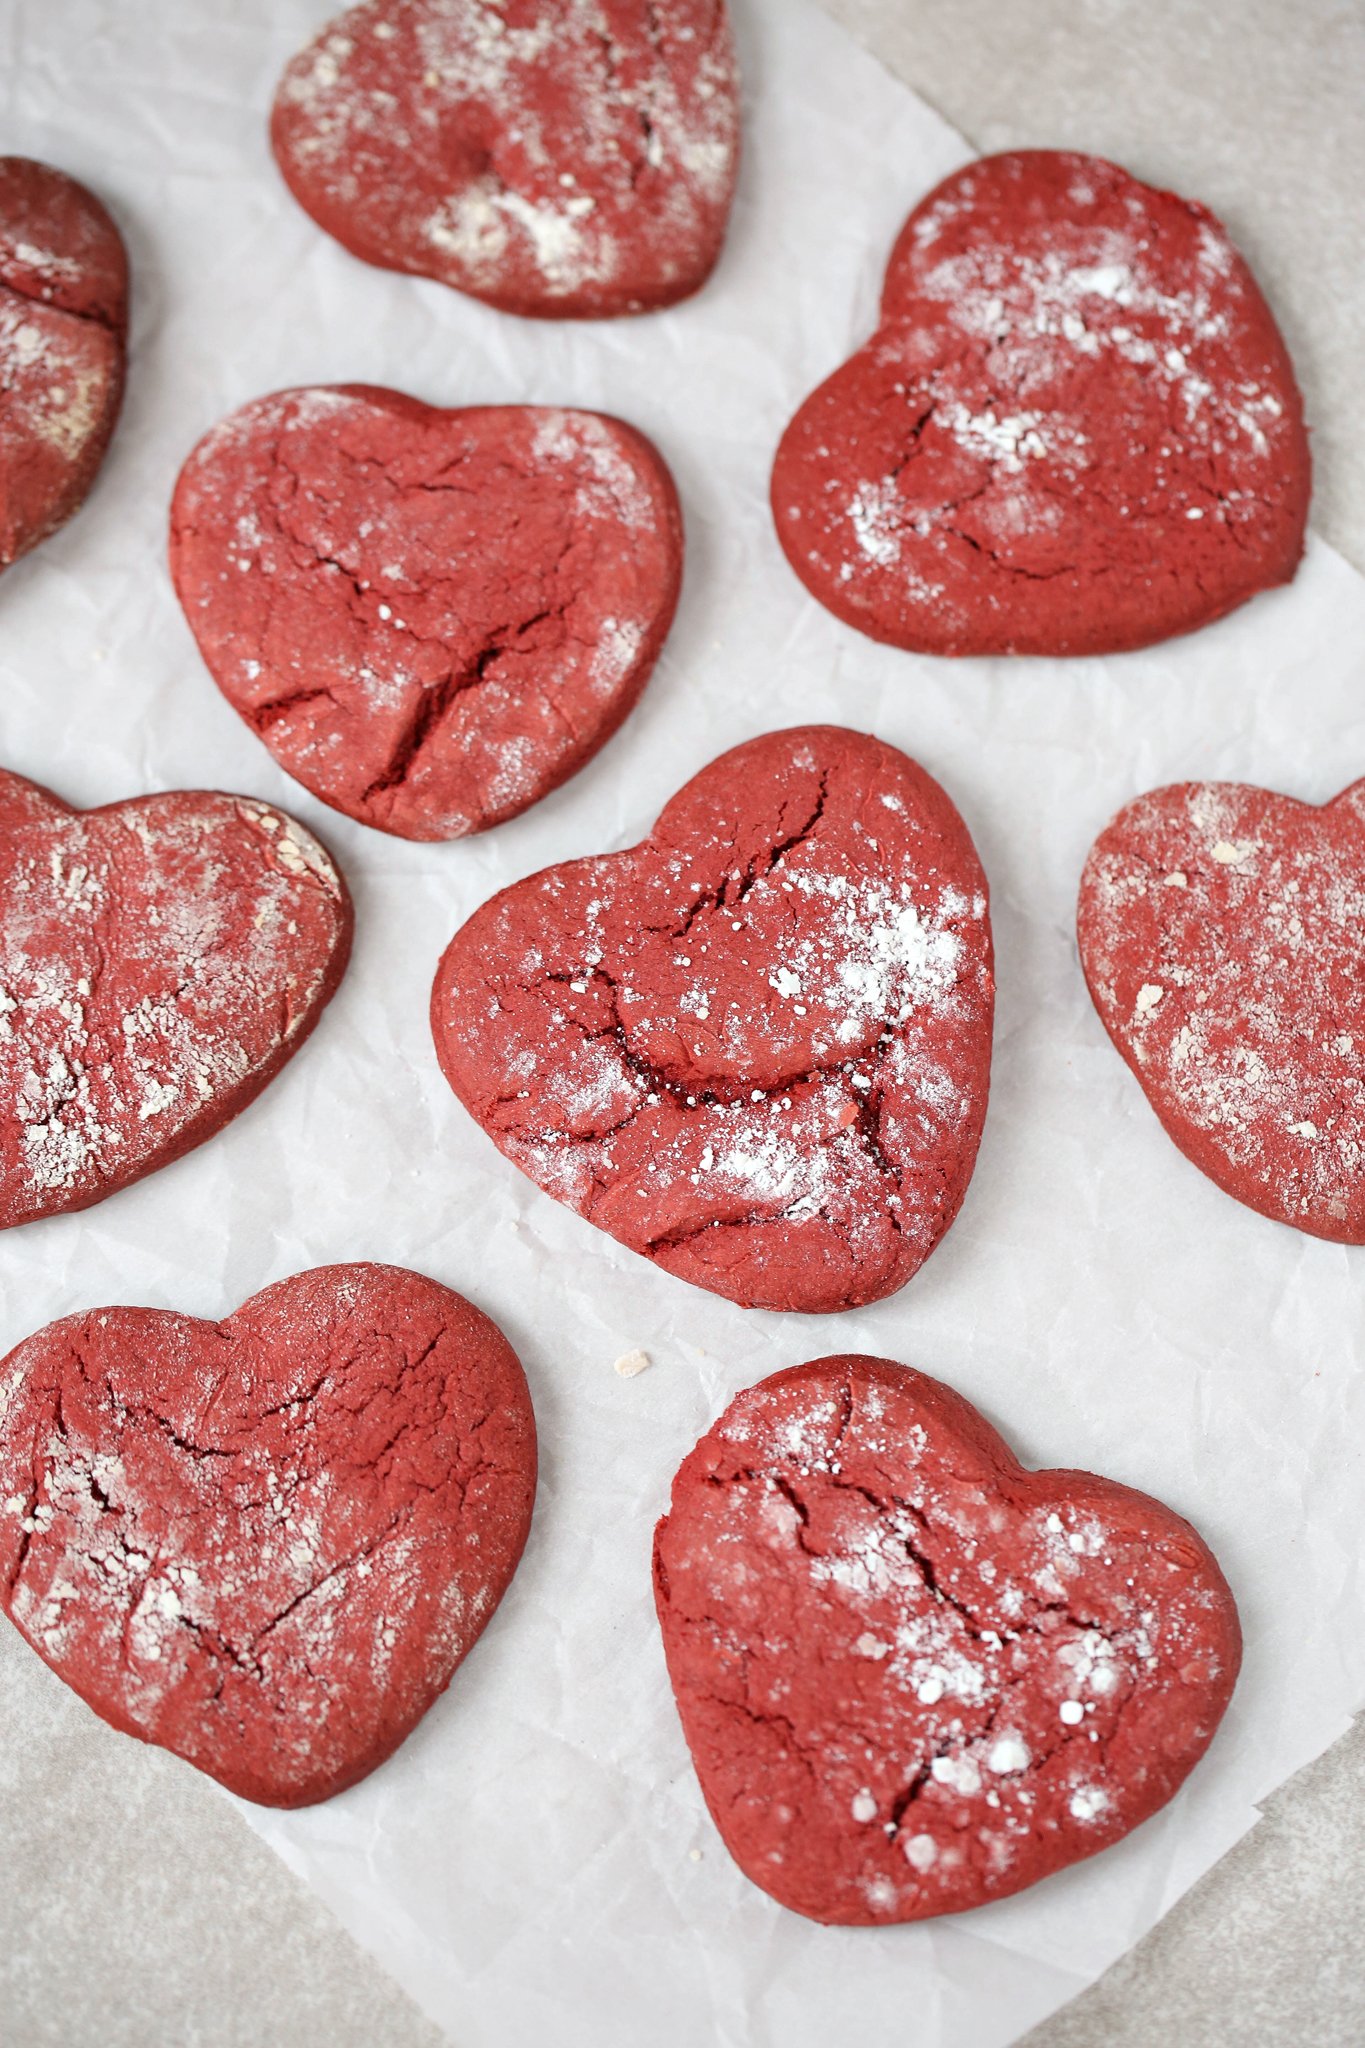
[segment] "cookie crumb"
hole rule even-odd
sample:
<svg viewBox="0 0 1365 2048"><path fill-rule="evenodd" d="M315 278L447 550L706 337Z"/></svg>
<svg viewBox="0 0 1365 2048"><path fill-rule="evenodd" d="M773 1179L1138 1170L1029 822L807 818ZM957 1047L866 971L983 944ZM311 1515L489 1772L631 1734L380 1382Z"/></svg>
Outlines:
<svg viewBox="0 0 1365 2048"><path fill-rule="evenodd" d="M634 1378L649 1368L651 1360L647 1352L640 1348L635 1348L619 1356L614 1363L614 1370L620 1376L627 1379Z"/></svg>

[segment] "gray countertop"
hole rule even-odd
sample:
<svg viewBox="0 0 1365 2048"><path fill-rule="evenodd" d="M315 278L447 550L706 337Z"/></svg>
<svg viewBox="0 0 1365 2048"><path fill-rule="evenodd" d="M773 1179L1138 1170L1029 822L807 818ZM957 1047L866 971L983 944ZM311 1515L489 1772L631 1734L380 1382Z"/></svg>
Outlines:
<svg viewBox="0 0 1365 2048"><path fill-rule="evenodd" d="M824 0L829 10L982 149L1039 143L1095 150L1210 203L1228 223L1267 288L1296 356L1315 432L1317 529L1365 571L1365 349L1365 8L1356 0L1246 0L1221 8L1177 0ZM31 2048L180 2048L435 2047L441 2037L204 1780L163 1754L134 1745L102 1726L8 1629L0 1632L0 1807L10 1879L0 1890L0 2033ZM1260 1825L1093 1989L1028 2037L1032 2048L1132 2048L1175 2037L1187 2048L1229 2043L1354 2048L1365 2032L1365 1730L1361 1726L1273 1798Z"/></svg>

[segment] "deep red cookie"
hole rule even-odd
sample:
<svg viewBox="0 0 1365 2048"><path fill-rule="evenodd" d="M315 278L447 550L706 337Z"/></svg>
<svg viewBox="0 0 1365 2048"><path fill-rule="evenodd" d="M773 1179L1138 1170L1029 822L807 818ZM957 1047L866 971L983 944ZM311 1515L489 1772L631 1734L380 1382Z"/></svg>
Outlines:
<svg viewBox="0 0 1365 2048"><path fill-rule="evenodd" d="M123 240L105 208L85 187L58 171L23 157L0 157L0 570L7 566L65 522L81 506L99 469L119 412L125 373L128 272Z"/></svg>
<svg viewBox="0 0 1365 2048"><path fill-rule="evenodd" d="M1091 848L1080 887L1078 935L1084 973L1101 1019L1177 1147L1224 1190L1266 1216L1339 1243L1365 1242L1365 784L1360 781L1322 807L1238 784L1181 784L1143 795L1120 812Z"/></svg>
<svg viewBox="0 0 1365 2048"><path fill-rule="evenodd" d="M364 386L285 391L243 406L200 441L181 471L171 510L170 565L181 602L215 681L285 769L325 802L367 824L416 840L452 839L513 817L575 773L615 731L638 699L672 623L681 577L683 530L673 479L652 444L622 421L592 413L524 406L437 410L399 393Z"/></svg>
<svg viewBox="0 0 1365 2048"><path fill-rule="evenodd" d="M1302 552L1311 474L1302 407L1288 354L1254 279L1218 221L1203 207L1144 185L1102 159L1035 150L980 160L946 180L911 213L890 259L878 332L799 409L779 445L771 482L777 533L796 573L826 608L874 638L937 655L1091 654L1133 649L1201 625L1293 574Z"/></svg>
<svg viewBox="0 0 1365 2048"><path fill-rule="evenodd" d="M306 1038L340 981L350 949L353 910L342 877L318 843L287 815L251 798L200 792L170 791L79 813L32 783L0 770L0 1228L87 1206L172 1160L214 1134L259 1094Z"/></svg>
<svg viewBox="0 0 1365 2048"><path fill-rule="evenodd" d="M974 1165L987 1099L994 995L986 881L964 823L944 791L916 764L876 739L831 726L769 734L722 755L671 799L647 840L625 852L554 866L493 896L454 937L438 969L431 1006L436 1049L450 1086L502 1151L543 1188L664 1269L748 1306L830 1312L882 1297L907 1282L956 1217Z"/></svg>
<svg viewBox="0 0 1365 2048"><path fill-rule="evenodd" d="M1169 1800L1209 1744L1234 1687L1241 1650L1237 1610L1213 1556L1190 1525L1154 1499L1085 1472L1024 1470L985 1419L942 1383L881 1359L836 1355L774 1375L739 1396L680 1466L655 1543L656 1600L671 1681L702 1792L726 1846L746 1875L785 1906L825 1923L867 1925L922 1919L999 1899L1113 1843Z"/></svg>
<svg viewBox="0 0 1365 2048"><path fill-rule="evenodd" d="M440 1694L494 1612L524 1549L535 1487L536 1443L530 1399L519 1361L495 1325L461 1296L414 1272L370 1263L317 1268L267 1288L218 1325L159 1310L117 1307L67 1317L36 1333L0 1363L0 1575L6 1612L47 1664L114 1728L169 1749L244 1797L273 1806L299 1807L341 1792L388 1758Z"/></svg>
<svg viewBox="0 0 1365 2048"><path fill-rule="evenodd" d="M270 124L275 155L294 197L325 230L367 262L436 279L507 312L550 317L619 315L669 305L699 289L718 258L734 189L739 145L738 80L725 0L590 0L373 0L338 17L288 66L277 94Z"/></svg>

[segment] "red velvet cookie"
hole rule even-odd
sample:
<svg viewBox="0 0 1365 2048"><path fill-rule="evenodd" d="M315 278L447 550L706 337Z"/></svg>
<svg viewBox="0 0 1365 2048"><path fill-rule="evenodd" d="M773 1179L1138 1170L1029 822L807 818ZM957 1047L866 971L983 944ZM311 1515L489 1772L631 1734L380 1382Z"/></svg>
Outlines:
<svg viewBox="0 0 1365 2048"><path fill-rule="evenodd" d="M1157 1501L1106 1479L1075 1471L1025 1471L982 1416L943 1384L879 1358L836 1355L777 1374L739 1396L680 1466L654 1548L656 1601L673 1690L703 1794L724 1842L746 1876L785 1906L826 1924L869 1925L922 1919L999 1899L1115 1842L1170 1799L1209 1744L1233 1690L1242 1648L1235 1605L1214 1558L1191 1526Z"/></svg>
<svg viewBox="0 0 1365 2048"><path fill-rule="evenodd" d="M0 1363L0 1572L5 1611L45 1662L113 1727L178 1754L244 1798L294 1808L327 1798L355 1783L391 1755L444 1689L494 1612L524 1548L535 1490L536 1444L530 1398L518 1360L496 1326L461 1296L414 1272L370 1263L317 1268L267 1288L218 1325L164 1311L119 1307L70 1316L36 1333Z"/></svg>
<svg viewBox="0 0 1365 2048"><path fill-rule="evenodd" d="M363 386L282 391L242 407L200 441L181 471L171 510L170 562L177 590L208 667L226 696L288 772L324 801L363 822L411 839L443 840L482 830L519 813L579 769L620 725L640 695L672 622L682 572L682 523L671 475L652 444L622 421L592 413L523 406L437 410L399 393Z"/></svg>
<svg viewBox="0 0 1365 2048"><path fill-rule="evenodd" d="M1078 936L1084 973L1101 1020L1178 1148L1225 1191L1265 1215L1333 1241L1365 1245L1365 781L1321 807L1238 784L1182 784L1144 795L1121 811L1091 848L1080 889Z"/></svg>
<svg viewBox="0 0 1365 2048"><path fill-rule="evenodd" d="M936 654L1094 654L1136 648L1204 624L1293 574L1301 555L1309 494L1309 458L1300 400L1288 354L1252 274L1206 208L1144 185L1102 159L1034 150L984 159L951 176L911 213L889 262L878 332L802 406L783 436L772 474L772 503L780 540L797 574L825 607L872 638Z"/></svg>
<svg viewBox="0 0 1365 2048"><path fill-rule="evenodd" d="M647 840L625 852L554 866L497 894L456 933L438 969L431 1007L437 1054L453 1090L502 1151L541 1187L665 1270L749 1307L837 1311L890 1294L911 1277L956 1217L973 1168L987 1101L994 993L986 881L964 823L946 794L915 762L873 738L831 726L764 735L721 756L671 799Z"/></svg>
<svg viewBox="0 0 1365 2048"><path fill-rule="evenodd" d="M119 411L125 372L128 272L124 246L113 220L92 193L61 172L23 157L0 157L0 570L57 529L81 506L99 469Z"/></svg>
<svg viewBox="0 0 1365 2048"><path fill-rule="evenodd" d="M549 317L619 315L669 305L699 289L719 257L735 183L739 135L738 82L725 0L383 0L372 0L335 19L287 68L276 98L270 127L276 157L294 197L325 230L367 262L436 279L507 312Z"/></svg>
<svg viewBox="0 0 1365 2048"><path fill-rule="evenodd" d="M28 781L0 770L0 1228L87 1206L176 1158L211 1136L256 1097L307 1037L340 981L350 949L353 911L342 878L321 846L287 815L253 799L205 792L170 791L79 813Z"/></svg>

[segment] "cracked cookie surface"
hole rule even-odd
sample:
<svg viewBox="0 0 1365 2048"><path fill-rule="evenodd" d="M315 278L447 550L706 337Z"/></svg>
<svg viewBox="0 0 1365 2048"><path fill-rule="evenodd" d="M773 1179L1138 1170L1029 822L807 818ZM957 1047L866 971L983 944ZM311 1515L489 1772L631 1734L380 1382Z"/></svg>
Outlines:
<svg viewBox="0 0 1365 2048"><path fill-rule="evenodd" d="M1242 1647L1235 1605L1214 1559L1193 1528L1157 1501L1093 1474L1024 1470L986 1420L942 1383L882 1359L836 1355L774 1375L739 1396L680 1466L655 1542L655 1591L667 1662L687 1743L713 1820L742 1871L785 1906L827 1924L874 1925L924 1918L1001 1898L1113 1843L1169 1800L1209 1744L1234 1687Z"/></svg>
<svg viewBox="0 0 1365 2048"><path fill-rule="evenodd" d="M372 0L337 18L288 66L276 96L270 127L276 158L293 195L319 225L367 262L436 279L505 311L539 317L604 317L670 305L699 289L720 253L735 183L739 142L738 80L725 0Z"/></svg>
<svg viewBox="0 0 1365 2048"><path fill-rule="evenodd" d="M485 829L519 813L575 773L614 733L639 698L671 625L682 575L683 525L670 472L650 442L624 422L594 413L525 406L437 410L399 393L364 386L288 390L247 404L206 435L184 464L171 507L170 561L177 592L214 681L283 767L322 800L362 822L407 838L442 841Z"/></svg>
<svg viewBox="0 0 1365 2048"><path fill-rule="evenodd" d="M128 275L125 245L102 203L76 181L40 162L0 156L0 570L9 565L70 518L83 502L96 476L117 420L125 376Z"/></svg>
<svg viewBox="0 0 1365 2048"><path fill-rule="evenodd" d="M0 1366L0 1575L6 1612L48 1665L113 1727L171 1750L245 1798L276 1806L308 1805L352 1785L391 1754L443 1690L492 1615L517 1565L529 1527L536 1475L535 1427L522 1367L495 1324L460 1296L415 1272L356 1263L310 1270L262 1291L221 1324L152 1309L110 1308L61 1319L19 1345Z"/></svg>
<svg viewBox="0 0 1365 2048"><path fill-rule="evenodd" d="M342 977L352 940L352 905L339 872L315 839L286 814L254 799L208 792L169 792L77 812L32 783L0 770L0 1228L87 1206L173 1160L216 1133L261 1092L307 1037Z"/></svg>
<svg viewBox="0 0 1365 2048"><path fill-rule="evenodd" d="M1365 781L1319 807L1247 785L1191 782L1147 793L1124 808L1099 837L1088 856L1079 896L1078 937L1083 971L1102 1022L1177 1148L1225 1191L1265 1216L1339 1243L1365 1244Z"/></svg>
<svg viewBox="0 0 1365 2048"><path fill-rule="evenodd" d="M455 1093L506 1155L544 1189L665 1270L747 1306L824 1312L872 1301L903 1286L938 1242L958 1212L974 1165L987 1100L994 998L986 881L964 823L946 794L914 761L872 737L830 726L768 734L720 757L671 799L647 840L625 852L554 866L497 894L456 933L436 974L431 1015L438 1056Z"/></svg>
<svg viewBox="0 0 1365 2048"><path fill-rule="evenodd" d="M1253 277L1219 222L1202 206L1144 185L1098 158L1035 150L984 159L949 177L910 214L890 260L877 333L804 403L786 430L773 467L772 504L780 540L796 573L826 608L873 637L915 651L951 655L1104 653L1136 648L1200 626L1294 574L1302 552L1311 474L1301 403L1287 351Z"/></svg>

